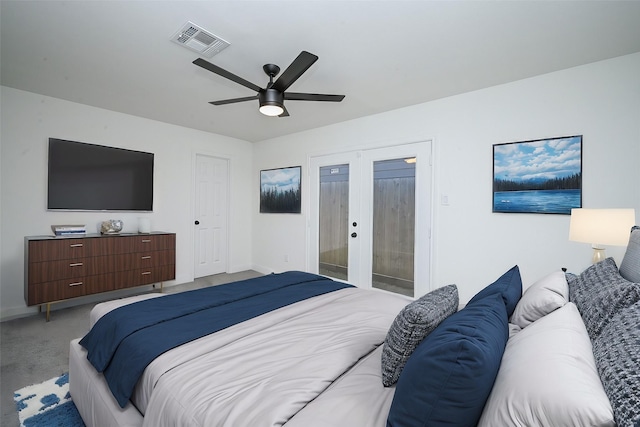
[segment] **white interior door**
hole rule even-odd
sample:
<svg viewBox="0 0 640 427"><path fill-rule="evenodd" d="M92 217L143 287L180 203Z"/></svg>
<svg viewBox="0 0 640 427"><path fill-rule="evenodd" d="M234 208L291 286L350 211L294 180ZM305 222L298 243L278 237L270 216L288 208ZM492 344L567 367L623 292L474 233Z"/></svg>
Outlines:
<svg viewBox="0 0 640 427"><path fill-rule="evenodd" d="M195 162L194 240L195 244L194 253L194 277L196 278L226 272L227 268L227 237L228 187L228 160L205 155L197 154Z"/></svg>
<svg viewBox="0 0 640 427"><path fill-rule="evenodd" d="M431 186L431 142L424 142L310 158L310 210L308 267L310 271L347 281L361 287L379 289L411 296L421 296L429 291L430 262Z"/></svg>

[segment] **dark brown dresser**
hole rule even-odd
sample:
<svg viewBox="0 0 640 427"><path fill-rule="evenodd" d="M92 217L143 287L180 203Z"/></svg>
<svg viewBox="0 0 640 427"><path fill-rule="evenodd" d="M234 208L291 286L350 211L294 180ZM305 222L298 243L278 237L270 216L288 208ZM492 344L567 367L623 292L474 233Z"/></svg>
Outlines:
<svg viewBox="0 0 640 427"><path fill-rule="evenodd" d="M174 233L154 232L149 234L124 234L110 235L88 234L77 237L29 236L25 237L25 275L24 296L28 306L46 304L46 317L49 321L51 303L77 297L145 285L158 283L162 286L163 281L175 279L175 248L176 242Z"/></svg>

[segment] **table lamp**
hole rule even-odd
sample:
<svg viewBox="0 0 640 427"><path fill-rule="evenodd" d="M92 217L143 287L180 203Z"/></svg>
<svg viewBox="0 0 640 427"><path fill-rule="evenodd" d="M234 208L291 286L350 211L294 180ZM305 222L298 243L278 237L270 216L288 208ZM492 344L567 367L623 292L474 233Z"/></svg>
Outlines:
<svg viewBox="0 0 640 427"><path fill-rule="evenodd" d="M577 208L571 210L569 240L580 242L591 243L594 251L592 259L593 264L606 259L604 245L626 246L629 240L629 236L631 228L635 223L635 209L591 209Z"/></svg>

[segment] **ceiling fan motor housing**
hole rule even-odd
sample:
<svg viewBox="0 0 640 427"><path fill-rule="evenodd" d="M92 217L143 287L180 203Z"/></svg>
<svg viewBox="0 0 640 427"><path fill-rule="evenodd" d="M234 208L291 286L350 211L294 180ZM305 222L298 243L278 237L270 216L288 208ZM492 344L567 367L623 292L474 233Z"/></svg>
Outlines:
<svg viewBox="0 0 640 427"><path fill-rule="evenodd" d="M279 106L282 107L283 105L284 97L283 93L275 89L266 89L260 92L259 95L260 106L269 105Z"/></svg>

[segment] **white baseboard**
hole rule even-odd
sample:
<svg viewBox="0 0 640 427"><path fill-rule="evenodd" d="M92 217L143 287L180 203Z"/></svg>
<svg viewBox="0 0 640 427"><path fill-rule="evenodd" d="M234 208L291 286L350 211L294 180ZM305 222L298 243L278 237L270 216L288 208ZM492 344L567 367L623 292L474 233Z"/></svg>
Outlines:
<svg viewBox="0 0 640 427"><path fill-rule="evenodd" d="M262 274L270 274L274 272L274 270L270 268L262 266L257 265L253 265L251 269L258 272Z"/></svg>

